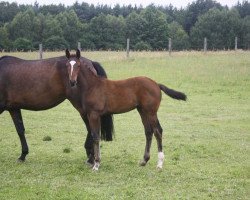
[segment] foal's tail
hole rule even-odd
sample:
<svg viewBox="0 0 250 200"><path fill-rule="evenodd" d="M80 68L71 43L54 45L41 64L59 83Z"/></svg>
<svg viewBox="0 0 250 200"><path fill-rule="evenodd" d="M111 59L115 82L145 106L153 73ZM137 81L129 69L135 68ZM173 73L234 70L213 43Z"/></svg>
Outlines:
<svg viewBox="0 0 250 200"><path fill-rule="evenodd" d="M174 90L169 88L164 85L160 84L158 84L161 90L166 94L172 98L179 100L181 100L186 101L187 97L184 93L177 91Z"/></svg>

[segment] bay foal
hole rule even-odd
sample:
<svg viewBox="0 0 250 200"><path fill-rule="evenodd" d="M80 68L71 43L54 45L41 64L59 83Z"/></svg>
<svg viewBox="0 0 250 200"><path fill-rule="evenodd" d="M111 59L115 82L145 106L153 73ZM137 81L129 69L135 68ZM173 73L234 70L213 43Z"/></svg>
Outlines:
<svg viewBox="0 0 250 200"><path fill-rule="evenodd" d="M150 149L153 133L157 141L158 151L158 161L157 168L162 169L163 165L164 155L162 145L162 129L157 117L157 113L161 100L161 90L166 94L171 97L178 100L186 100L186 94L170 89L165 86L154 81L146 77L136 77L123 80L114 81L98 77L90 70L79 61L80 55L80 51L76 50L76 55L70 55L70 51L66 50L66 56L68 59L67 65L68 69L69 79L72 83L77 83L76 86L82 91L82 105L89 121L89 127L94 140L93 147L93 158L92 156L93 164L93 170L98 170L100 165L100 150L99 146L100 136L100 117L107 114L115 114L122 113L137 109L141 117L145 131L146 139L146 145L143 159L140 164L141 166L145 166L150 158Z"/></svg>

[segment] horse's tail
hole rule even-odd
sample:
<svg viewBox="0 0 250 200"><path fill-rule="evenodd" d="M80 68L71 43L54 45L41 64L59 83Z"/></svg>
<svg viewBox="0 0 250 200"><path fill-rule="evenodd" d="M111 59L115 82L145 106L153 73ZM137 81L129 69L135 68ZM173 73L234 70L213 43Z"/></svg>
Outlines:
<svg viewBox="0 0 250 200"><path fill-rule="evenodd" d="M113 139L114 132L113 119L113 115L109 114L108 114L101 117L101 139L107 141L112 141ZM98 76L104 77L107 78L107 75L104 69L100 64L100 63L92 61L92 63L97 72Z"/></svg>
<svg viewBox="0 0 250 200"><path fill-rule="evenodd" d="M101 117L101 139L107 141L112 141L113 139L114 132L113 121L113 115L107 114L109 115L105 115Z"/></svg>
<svg viewBox="0 0 250 200"><path fill-rule="evenodd" d="M183 100L186 101L187 97L184 93L177 91L174 90L169 88L162 84L158 84L161 90L166 94L172 98L179 100Z"/></svg>

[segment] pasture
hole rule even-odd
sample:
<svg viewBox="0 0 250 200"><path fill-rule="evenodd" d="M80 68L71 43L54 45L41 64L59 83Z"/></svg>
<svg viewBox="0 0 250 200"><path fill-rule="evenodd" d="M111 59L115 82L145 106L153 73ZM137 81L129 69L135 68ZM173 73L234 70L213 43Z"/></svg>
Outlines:
<svg viewBox="0 0 250 200"><path fill-rule="evenodd" d="M92 172L90 168L85 165L86 155L83 146L86 136L86 129L77 112L67 100L51 110L35 112L23 110L23 116L30 152L25 163L16 163L20 150L20 142L10 116L8 112L4 112L0 117L0 199L144 199L248 199L250 195L250 62L250 52L209 52L205 55L200 52L187 52L173 53L171 57L165 52L143 52L139 53L131 52L129 60L124 52L82 52L82 56L100 62L105 69L110 79L122 79L135 76L147 76L172 88L186 93L188 97L188 102L181 102L174 100L162 93L163 97L158 114L163 130L163 145L165 156L165 160L162 172L156 169L157 157L157 145L154 137L151 149L151 159L145 167L139 167L138 163L142 158L145 145L145 138L142 124L138 112L134 111L114 116L115 138L113 142L101 142L101 154L102 162L98 172ZM12 53L12 55L26 59L38 59L38 53ZM46 52L43 57L64 56L64 52L50 53ZM46 136L52 137L50 141L43 141Z"/></svg>

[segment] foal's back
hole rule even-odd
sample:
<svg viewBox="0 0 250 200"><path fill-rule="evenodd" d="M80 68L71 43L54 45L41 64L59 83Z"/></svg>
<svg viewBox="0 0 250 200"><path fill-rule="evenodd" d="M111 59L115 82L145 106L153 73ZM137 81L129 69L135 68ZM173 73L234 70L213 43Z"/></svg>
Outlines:
<svg viewBox="0 0 250 200"><path fill-rule="evenodd" d="M151 109L156 110L158 109L161 98L161 92L158 84L154 81L146 77L136 77L127 79L115 81L110 80L106 80L106 90L107 104L110 111L112 110L112 113L120 113L127 112L136 108L142 108L151 106Z"/></svg>

